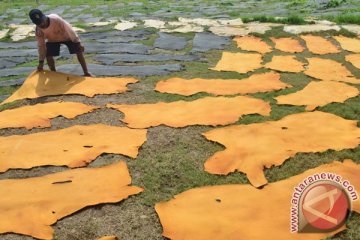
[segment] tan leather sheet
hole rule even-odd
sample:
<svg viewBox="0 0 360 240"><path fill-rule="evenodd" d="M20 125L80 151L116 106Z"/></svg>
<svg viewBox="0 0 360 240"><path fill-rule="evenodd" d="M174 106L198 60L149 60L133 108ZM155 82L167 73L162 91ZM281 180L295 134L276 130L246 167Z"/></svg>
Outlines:
<svg viewBox="0 0 360 240"><path fill-rule="evenodd" d="M107 107L115 109L122 112L126 115L122 121L128 124L129 127L134 128L147 128L162 125L166 125L172 127L183 127L193 125L209 125L213 126L230 124L236 122L242 115L253 114L269 115L271 110L270 104L260 99L244 96L232 97L234 98L222 97L209 97L203 98L193 101L179 101L167 103L161 102L153 104L119 105L108 104Z"/></svg>
<svg viewBox="0 0 360 240"><path fill-rule="evenodd" d="M355 78L349 70L344 66L340 63L333 60L320 58L314 58L306 58L309 63L309 64L307 68L304 72L308 76L322 80L331 81L336 81L359 84L360 83L360 79Z"/></svg>
<svg viewBox="0 0 360 240"><path fill-rule="evenodd" d="M163 236L173 240L241 239L262 240L270 240L274 239L279 240L319 240L335 234L345 229L344 227L328 233L290 233L290 211L292 206L291 199L295 188L306 178L314 174L328 172L337 174L350 181L355 189L360 189L360 178L358 177L360 170L360 166L354 163L350 160L347 160L342 163L336 161L307 171L301 174L275 183L271 183L260 190L253 187L247 184L208 186L189 190L175 196L172 200L156 204L155 208L163 228ZM354 201L352 207L353 211L360 213L360 201Z"/></svg>
<svg viewBox="0 0 360 240"><path fill-rule="evenodd" d="M96 205L102 203L115 203L127 198L128 196L140 193L144 189L133 186L129 186L132 182L125 162L118 163L100 168L88 168L71 170L39 177L23 179L0 180L0 209L1 213L0 218L0 233L5 233L10 232L27 235L41 239L52 239L54 231L51 226L59 220L85 207Z"/></svg>
<svg viewBox="0 0 360 240"><path fill-rule="evenodd" d="M216 95L224 95L245 94L262 92L266 92L275 90L279 90L291 87L291 85L284 83L280 80L280 74L272 72L267 72L269 73L257 74L252 75L248 78L242 79L207 79L197 78L191 79L173 78L161 81L157 83L155 90L162 93L169 93L182 95L189 96L202 92L208 93Z"/></svg>
<svg viewBox="0 0 360 240"><path fill-rule="evenodd" d="M352 55L348 55L345 57L346 61L350 62L352 65L359 69L360 69L360 54L350 54Z"/></svg>
<svg viewBox="0 0 360 240"><path fill-rule="evenodd" d="M51 123L50 119L60 116L62 116L68 119L72 119L80 115L91 112L96 109L98 109L98 107L86 105L81 103L71 102L49 102L51 103L38 104L30 106L26 106L14 109L7 110L0 112L0 128L26 128L26 129L51 127Z"/></svg>
<svg viewBox="0 0 360 240"><path fill-rule="evenodd" d="M334 102L338 102L342 103L348 99L359 95L359 90L356 88L343 83L331 81L321 81L319 82L310 82L304 89L294 93L280 96L275 98L277 100L277 104L281 104L296 105L301 106L306 105L306 110L311 111L319 106L323 106Z"/></svg>
<svg viewBox="0 0 360 240"><path fill-rule="evenodd" d="M360 39L356 38L351 38L343 36L333 36L340 44L343 49L351 52L360 53Z"/></svg>
<svg viewBox="0 0 360 240"><path fill-rule="evenodd" d="M134 158L137 156L139 147L146 141L146 130L135 129L131 129L124 127L118 127L99 124L83 126L79 125L59 130L47 132L42 132L26 135L17 135L5 137L0 137L0 173L10 169L15 169L20 168L27 169L38 166L50 165L57 166L81 167L96 159L100 155L104 153L122 154Z"/></svg>
<svg viewBox="0 0 360 240"><path fill-rule="evenodd" d="M120 239L115 236L105 236L97 239L100 240L118 240Z"/></svg>
<svg viewBox="0 0 360 240"><path fill-rule="evenodd" d="M238 125L215 129L202 134L209 140L214 141L224 145L226 149L216 153L207 160L204 165L207 172L215 174L221 174L225 175L235 171L239 171L245 173L251 184L257 187L264 186L267 182L262 169L274 166L280 166L284 161L298 153L322 152L330 149L339 150L353 148L357 147L360 143L360 128L357 128L357 121L346 120L333 114L316 111L290 115L280 120L246 125Z"/></svg>
<svg viewBox="0 0 360 240"><path fill-rule="evenodd" d="M303 52L305 48L302 46L298 40L291 38L270 38L275 44L275 48L281 51L285 52L294 53Z"/></svg>
<svg viewBox="0 0 360 240"><path fill-rule="evenodd" d="M339 53L340 51L335 45L328 40L324 38L319 36L307 35L302 35L301 37L306 43L307 47L309 51L315 54L323 55L324 54Z"/></svg>
<svg viewBox="0 0 360 240"><path fill-rule="evenodd" d="M283 72L292 72L296 73L301 72L304 70L304 64L298 60L297 61L295 56L273 56L271 62L265 64L265 67L271 69Z"/></svg>
<svg viewBox="0 0 360 240"><path fill-rule="evenodd" d="M238 36L234 38L234 40L237 44L237 47L243 50L248 51L253 51L258 52L262 54L268 53L272 51L272 50L271 46L270 46L260 38L252 36Z"/></svg>
<svg viewBox="0 0 360 240"><path fill-rule="evenodd" d="M127 84L139 82L134 78L128 78L106 77L100 78L88 77L84 77L61 73L48 71L38 72L36 71L31 73L20 88L4 101L1 104L12 102L21 99L32 99L45 96L72 94L77 94L84 95L88 97L92 97L97 94L105 94L122 93L127 91Z"/></svg>
<svg viewBox="0 0 360 240"><path fill-rule="evenodd" d="M210 68L211 70L222 71L233 71L241 73L245 73L250 72L262 67L262 55L257 53L239 53L223 52L222 57L215 67L214 68Z"/></svg>

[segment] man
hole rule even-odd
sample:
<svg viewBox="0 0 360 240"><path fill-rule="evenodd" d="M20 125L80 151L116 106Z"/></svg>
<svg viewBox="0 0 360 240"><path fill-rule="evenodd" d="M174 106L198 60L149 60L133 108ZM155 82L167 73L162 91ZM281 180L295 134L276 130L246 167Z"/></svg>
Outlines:
<svg viewBox="0 0 360 240"><path fill-rule="evenodd" d="M66 21L56 14L44 15L39 9L34 9L29 12L29 16L33 23L36 24L35 34L38 44L39 58L38 71L42 71L44 63L45 57L46 57L48 65L51 71L56 71L54 59L53 56L59 56L60 50L60 45L64 44L68 47L70 54L76 54L78 60L82 67L85 76L92 76L90 72L88 71L84 56L83 54L84 48L81 43L79 37L72 28L70 24Z"/></svg>

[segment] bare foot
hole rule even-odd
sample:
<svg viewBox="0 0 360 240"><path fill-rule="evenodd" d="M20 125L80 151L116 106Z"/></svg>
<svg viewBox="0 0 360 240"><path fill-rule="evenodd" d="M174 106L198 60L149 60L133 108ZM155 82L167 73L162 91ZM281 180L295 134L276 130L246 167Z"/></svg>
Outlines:
<svg viewBox="0 0 360 240"><path fill-rule="evenodd" d="M95 77L96 76L89 72L86 73L85 72L83 76L91 77Z"/></svg>

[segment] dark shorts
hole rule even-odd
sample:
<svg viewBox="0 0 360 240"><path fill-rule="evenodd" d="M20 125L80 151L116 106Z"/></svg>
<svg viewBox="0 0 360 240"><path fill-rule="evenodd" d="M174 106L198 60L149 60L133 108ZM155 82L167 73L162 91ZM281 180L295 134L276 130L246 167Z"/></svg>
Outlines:
<svg viewBox="0 0 360 240"><path fill-rule="evenodd" d="M47 42L46 44L47 52L46 56L59 56L60 52L60 46L61 44L65 44L68 47L69 51L70 54L74 54L82 51L80 45L80 43L75 43L71 41L66 41L64 42Z"/></svg>

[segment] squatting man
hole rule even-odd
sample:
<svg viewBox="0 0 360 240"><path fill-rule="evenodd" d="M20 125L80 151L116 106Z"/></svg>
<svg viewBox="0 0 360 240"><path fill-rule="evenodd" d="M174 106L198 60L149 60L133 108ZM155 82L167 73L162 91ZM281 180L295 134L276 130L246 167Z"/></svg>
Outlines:
<svg viewBox="0 0 360 240"><path fill-rule="evenodd" d="M33 23L36 25L35 34L38 46L39 58L38 71L42 71L44 63L45 57L48 65L51 71L56 71L55 65L54 56L59 56L60 52L60 45L65 44L69 50L70 54L76 54L79 62L83 70L85 76L93 76L88 70L86 62L83 54L84 50L84 46L82 45L79 37L73 29L69 23L56 14L51 14L47 15L43 14L39 9L33 9L29 12L29 16Z"/></svg>

